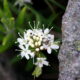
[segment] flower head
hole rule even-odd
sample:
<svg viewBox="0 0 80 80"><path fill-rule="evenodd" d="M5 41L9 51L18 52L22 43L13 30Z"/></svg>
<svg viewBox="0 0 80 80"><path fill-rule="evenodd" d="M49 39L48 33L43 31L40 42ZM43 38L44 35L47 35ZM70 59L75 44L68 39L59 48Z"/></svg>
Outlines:
<svg viewBox="0 0 80 80"><path fill-rule="evenodd" d="M31 28L31 29L26 30L23 35L23 38L19 33L20 36L17 40L18 44L19 42L19 47L21 50L21 56L26 58L27 59L34 58L35 56L39 57L40 51L45 50L47 50L48 54L51 54L52 49L54 49L54 50L59 48L59 47L56 43L55 45L54 36L53 34L50 34L50 29L48 28L44 29L38 28L34 28L36 27L32 28L32 25L31 27L30 22L29 24ZM43 58L37 58L38 62L40 60L46 60Z"/></svg>

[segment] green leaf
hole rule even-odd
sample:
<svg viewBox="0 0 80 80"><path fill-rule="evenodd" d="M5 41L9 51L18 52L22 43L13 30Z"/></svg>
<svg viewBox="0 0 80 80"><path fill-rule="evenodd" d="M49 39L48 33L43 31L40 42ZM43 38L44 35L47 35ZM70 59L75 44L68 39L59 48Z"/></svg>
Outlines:
<svg viewBox="0 0 80 80"><path fill-rule="evenodd" d="M8 1L9 5L10 6L12 6L10 8L13 13L17 15L19 13L19 9L18 11L17 7L14 6L13 3L9 2Z"/></svg>
<svg viewBox="0 0 80 80"><path fill-rule="evenodd" d="M56 32L60 32L61 34L61 28L58 26L54 24L53 23L54 29Z"/></svg>
<svg viewBox="0 0 80 80"><path fill-rule="evenodd" d="M61 41L59 40L58 40L54 42L54 44L59 45Z"/></svg>
<svg viewBox="0 0 80 80"><path fill-rule="evenodd" d="M15 22L13 17L9 18L2 18L1 21L3 24L5 28L8 32L12 30L13 30L14 26L15 26Z"/></svg>
<svg viewBox="0 0 80 80"><path fill-rule="evenodd" d="M3 12L0 8L0 18L2 18L4 13Z"/></svg>
<svg viewBox="0 0 80 80"><path fill-rule="evenodd" d="M60 13L58 13L54 15L53 14L49 17L47 21L48 23L48 28L52 23L57 17L58 17Z"/></svg>
<svg viewBox="0 0 80 80"><path fill-rule="evenodd" d="M65 7L59 3L55 0L47 0L49 1L53 3L53 4L57 6L63 10L65 10Z"/></svg>
<svg viewBox="0 0 80 80"><path fill-rule="evenodd" d="M32 7L29 5L25 6L35 15L36 19L35 19L37 23L39 20L40 24L39 27L41 27L42 19L43 21L44 17Z"/></svg>
<svg viewBox="0 0 80 80"><path fill-rule="evenodd" d="M4 52L5 51L9 48L11 48L11 47L14 43L15 39L14 35L10 33L11 34L8 34L3 38L2 45L0 45L0 52Z"/></svg>
<svg viewBox="0 0 80 80"><path fill-rule="evenodd" d="M12 38L12 34L9 34L5 36L2 43L3 46L7 44L11 39Z"/></svg>
<svg viewBox="0 0 80 80"><path fill-rule="evenodd" d="M0 23L0 31L4 33L5 33L6 29L5 31L4 25L3 27Z"/></svg>
<svg viewBox="0 0 80 80"><path fill-rule="evenodd" d="M42 68L37 66L32 74L34 77L39 77L42 73Z"/></svg>
<svg viewBox="0 0 80 80"><path fill-rule="evenodd" d="M9 44L8 43L5 45L0 45L0 54L6 51L7 49L12 48L10 47L14 44L13 43Z"/></svg>
<svg viewBox="0 0 80 80"><path fill-rule="evenodd" d="M6 0L4 0L3 4L5 16L7 17L11 17L12 15L11 10L10 12L8 1Z"/></svg>
<svg viewBox="0 0 80 80"><path fill-rule="evenodd" d="M45 58L46 56L42 53L44 52L38 52L37 55L37 57L41 57Z"/></svg>
<svg viewBox="0 0 80 80"><path fill-rule="evenodd" d="M53 14L54 16L56 13L53 7L48 0L44 0L45 2L48 6Z"/></svg>
<svg viewBox="0 0 80 80"><path fill-rule="evenodd" d="M33 64L33 59L30 59L27 64L26 67L27 72L28 71L32 70L34 65Z"/></svg>
<svg viewBox="0 0 80 80"><path fill-rule="evenodd" d="M7 45L4 46L0 45L0 54L6 50L7 50L9 46Z"/></svg>
<svg viewBox="0 0 80 80"><path fill-rule="evenodd" d="M17 32L20 32L22 35L25 30L22 28L19 27L15 29L17 29Z"/></svg>
<svg viewBox="0 0 80 80"><path fill-rule="evenodd" d="M21 56L17 56L19 55L16 56L12 59L11 59L10 63L13 64L21 60Z"/></svg>
<svg viewBox="0 0 80 80"><path fill-rule="evenodd" d="M15 27L15 22L14 17L11 17L9 20L9 26L11 29Z"/></svg>
<svg viewBox="0 0 80 80"><path fill-rule="evenodd" d="M26 7L24 7L19 14L16 22L16 26L19 27L24 27L21 25L23 25L25 17L26 11Z"/></svg>
<svg viewBox="0 0 80 80"><path fill-rule="evenodd" d="M1 43L4 37L4 35L1 31L0 33L0 43Z"/></svg>

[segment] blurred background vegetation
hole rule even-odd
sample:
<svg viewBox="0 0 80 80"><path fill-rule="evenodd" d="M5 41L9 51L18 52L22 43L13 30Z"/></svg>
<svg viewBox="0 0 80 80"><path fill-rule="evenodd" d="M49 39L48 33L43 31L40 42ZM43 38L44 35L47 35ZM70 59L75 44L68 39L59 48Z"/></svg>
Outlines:
<svg viewBox="0 0 80 80"><path fill-rule="evenodd" d="M16 5L14 5L17 0L0 0L0 57L3 54L7 54L10 61L10 62L14 68L13 68L16 73L16 75L21 76L25 79L23 79L18 77L19 80L33 80L33 77L32 77L30 72L33 70L33 66L31 62L24 59L21 60L19 57L15 57L20 53L14 50L17 49L18 49L17 44L15 44L15 42L18 36L18 32L20 32L22 35L25 29L29 29L30 28L28 24L29 20L33 26L33 21L36 21L36 25L39 20L40 24L39 27L42 28L42 24L44 24L46 29L46 27L51 28L52 26L54 27L52 31L51 31L56 37L57 38L60 40L61 40L61 25L62 15L64 14L66 7L68 1L66 0L32 0L31 3L27 3L26 1L25 5L21 6L21 7L18 5L14 6ZM50 62L51 67L47 67L43 68L43 74L38 78L35 80L57 80L58 76L58 60L57 58L58 52L55 52L53 51L54 54L50 55L47 55ZM28 1L30 0L26 0Z"/></svg>

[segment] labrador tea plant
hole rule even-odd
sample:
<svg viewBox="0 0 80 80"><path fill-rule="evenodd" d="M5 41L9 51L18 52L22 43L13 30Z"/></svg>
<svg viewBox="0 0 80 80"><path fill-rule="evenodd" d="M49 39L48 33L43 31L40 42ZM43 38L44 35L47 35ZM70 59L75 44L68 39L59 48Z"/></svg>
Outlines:
<svg viewBox="0 0 80 80"><path fill-rule="evenodd" d="M33 60L33 64L35 65L35 69L32 74L33 76L38 77L41 75L43 66L46 65L44 66L49 66L49 62L47 60L47 55L46 57L42 51L44 50L48 50L47 51L46 55L47 53L50 54L51 54L53 48L53 50L59 49L59 45L55 43L57 42L55 41L54 40L54 34L50 34L51 29L47 28L46 29L42 28L44 29L38 28L39 22L38 23L36 28L35 23L34 21L34 29L30 23L29 21L29 27L30 25L31 29L25 30L23 35L22 37L19 33L19 36L21 37L17 38L17 42L19 43L20 52L20 56L23 58L24 56L28 61L31 57Z"/></svg>

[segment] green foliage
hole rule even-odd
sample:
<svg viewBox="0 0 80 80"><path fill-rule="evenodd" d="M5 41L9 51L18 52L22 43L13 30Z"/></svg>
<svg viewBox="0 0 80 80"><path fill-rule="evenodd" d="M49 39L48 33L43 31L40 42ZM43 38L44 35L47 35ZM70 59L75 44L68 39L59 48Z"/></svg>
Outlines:
<svg viewBox="0 0 80 80"><path fill-rule="evenodd" d="M37 66L32 74L33 76L38 77L40 76L42 72L42 68Z"/></svg>
<svg viewBox="0 0 80 80"><path fill-rule="evenodd" d="M28 8L24 7L20 12L17 18L16 23L17 28L18 27L22 27L23 25L26 13L26 9Z"/></svg>
<svg viewBox="0 0 80 80"><path fill-rule="evenodd" d="M7 0L4 0L3 4L4 10L3 8L5 16L10 17L12 16L11 12L8 5L9 5Z"/></svg>
<svg viewBox="0 0 80 80"><path fill-rule="evenodd" d="M3 15L3 12L0 8L0 19Z"/></svg>
<svg viewBox="0 0 80 80"><path fill-rule="evenodd" d="M14 57L10 62L12 64L13 64L21 60L21 56L18 55Z"/></svg>
<svg viewBox="0 0 80 80"><path fill-rule="evenodd" d="M34 66L33 63L33 59L30 59L27 64L26 67L27 72L28 71L32 70Z"/></svg>
<svg viewBox="0 0 80 80"><path fill-rule="evenodd" d="M77 41L76 40L74 44L77 51L80 51L80 40Z"/></svg>
<svg viewBox="0 0 80 80"><path fill-rule="evenodd" d="M0 32L6 33L5 32L5 27L4 29L3 25L0 24Z"/></svg>
<svg viewBox="0 0 80 80"><path fill-rule="evenodd" d="M55 0L47 0L49 1L53 3L53 4L57 6L63 10L65 10L65 7L59 3Z"/></svg>
<svg viewBox="0 0 80 80"><path fill-rule="evenodd" d="M1 20L1 21L3 24L7 32L7 33L12 31L15 27L14 28L15 24L14 19L13 17L9 18L4 18L4 16ZM11 31L11 29L12 29L12 30Z"/></svg>

